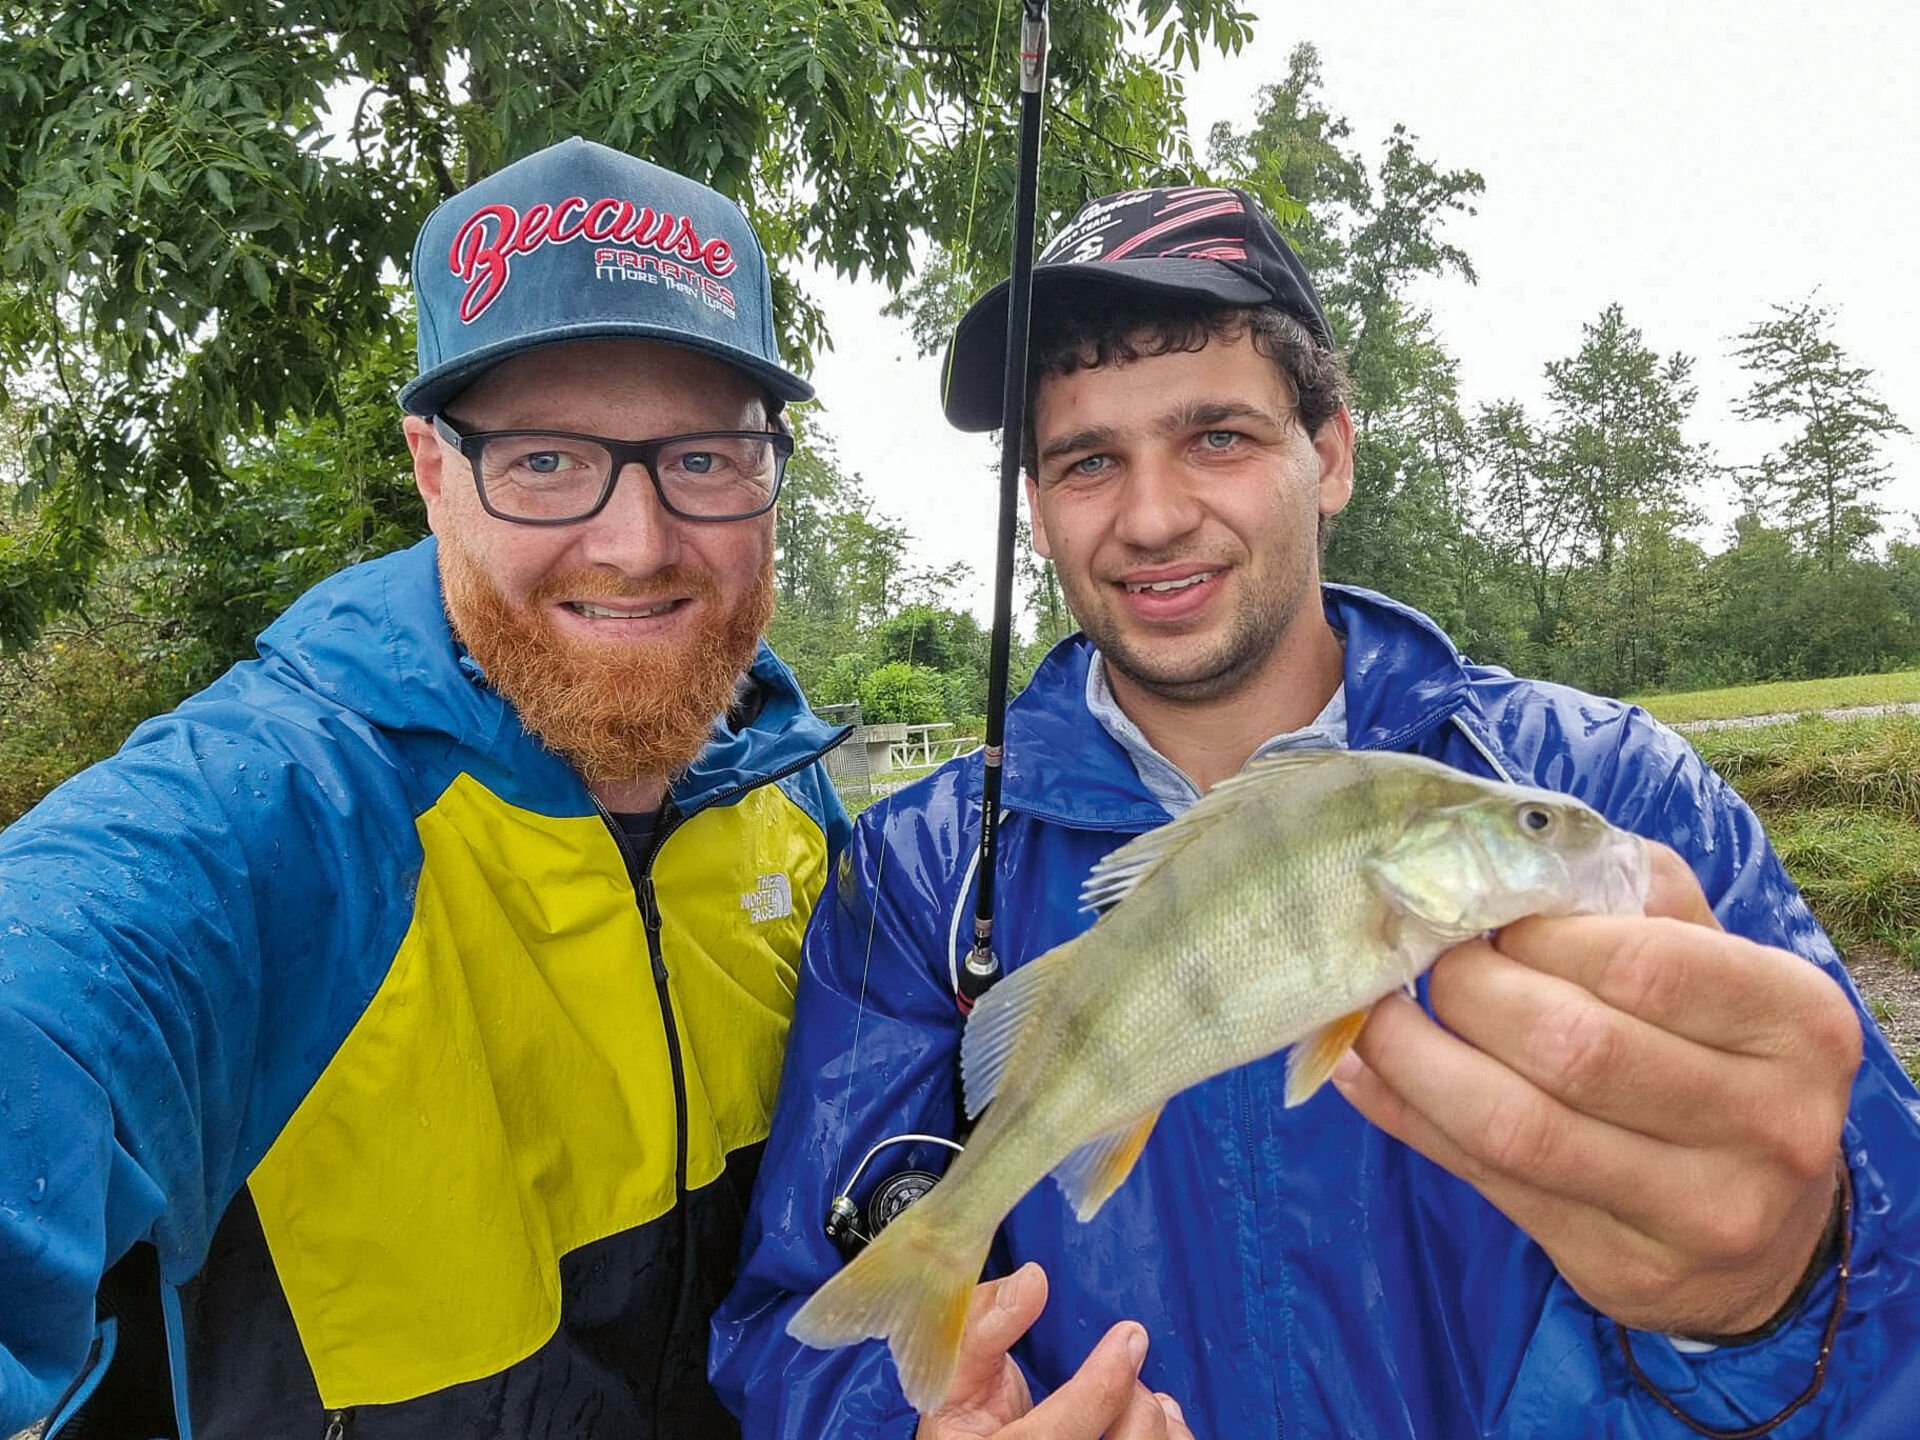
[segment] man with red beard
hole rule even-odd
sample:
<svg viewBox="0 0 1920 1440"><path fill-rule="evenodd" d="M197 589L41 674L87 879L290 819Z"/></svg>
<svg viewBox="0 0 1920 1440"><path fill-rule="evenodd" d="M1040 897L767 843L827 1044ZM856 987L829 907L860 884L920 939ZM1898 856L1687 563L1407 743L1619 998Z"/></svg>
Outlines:
<svg viewBox="0 0 1920 1440"><path fill-rule="evenodd" d="M71 781L0 837L0 1117L0 1436L45 1417L49 1435L708 1437L739 1433L705 1382L708 1318L730 1280L784 1050L801 935L847 827L820 760L834 740L760 636L772 610L773 510L792 445L780 409L811 391L778 357L764 257L739 209L707 188L597 145L573 139L511 165L436 210L414 252L421 374L403 389L404 426L433 538L322 583L261 637L261 656L136 733L119 755Z"/></svg>

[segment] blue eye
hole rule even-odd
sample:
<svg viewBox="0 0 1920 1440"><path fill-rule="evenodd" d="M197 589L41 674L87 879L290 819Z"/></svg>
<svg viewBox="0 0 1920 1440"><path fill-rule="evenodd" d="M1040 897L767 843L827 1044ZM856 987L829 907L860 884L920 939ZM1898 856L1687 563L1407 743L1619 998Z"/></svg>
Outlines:
<svg viewBox="0 0 1920 1440"><path fill-rule="evenodd" d="M541 474L555 474L562 468L563 458L559 451L540 451L527 455L522 462L529 470Z"/></svg>
<svg viewBox="0 0 1920 1440"><path fill-rule="evenodd" d="M696 474L708 474L713 469L715 457L710 452L696 451L686 453L678 457L677 464L688 472Z"/></svg>
<svg viewBox="0 0 1920 1440"><path fill-rule="evenodd" d="M1220 450L1231 448L1240 438L1240 433L1228 430L1213 430L1204 433L1203 442L1209 449Z"/></svg>

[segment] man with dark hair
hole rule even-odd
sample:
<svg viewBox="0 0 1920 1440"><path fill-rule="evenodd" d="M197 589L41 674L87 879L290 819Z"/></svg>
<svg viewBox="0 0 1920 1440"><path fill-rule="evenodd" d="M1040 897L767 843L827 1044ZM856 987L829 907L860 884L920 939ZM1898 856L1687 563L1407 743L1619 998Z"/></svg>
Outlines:
<svg viewBox="0 0 1920 1440"><path fill-rule="evenodd" d="M957 976L973 901L980 758L961 761L864 815L807 943L795 1033L738 1284L716 1319L715 1384L758 1436L821 1436L1230 1437L1898 1436L1919 1404L1920 1144L1917 1097L1750 812L1680 739L1635 708L1471 664L1427 618L1373 592L1321 583L1317 536L1350 498L1354 440L1331 329L1305 272L1265 215L1240 191L1188 187L1110 195L1085 207L1037 265L1027 493L1037 551L1051 558L1082 633L1055 647L1009 713L995 898L998 959L1013 970L1087 929L1080 888L1098 861L1260 757L1303 747L1411 751L1477 775L1563 790L1656 844L1648 916L1529 919L1443 955L1413 998L1376 1005L1329 1091L1288 1110L1284 1055L1231 1071L1173 1097L1125 1183L1084 1226L1053 1185L1035 1188L1007 1217L966 1325L956 1383L934 1414L906 1407L884 1345L812 1352L787 1337L787 1319L842 1261L818 1220L844 1186L865 1227L885 1220L902 1166L937 1170L956 1124ZM968 311L950 349L947 416L968 431L999 424L1005 286Z"/></svg>
<svg viewBox="0 0 1920 1440"><path fill-rule="evenodd" d="M512 163L434 211L414 251L421 373L401 391L405 435L434 536L318 585L261 637L261 651L0 834L0 1436L44 1416L50 1437L708 1437L739 1433L706 1382L708 1318L731 1277L787 1030L801 937L847 823L819 761L834 740L760 636L773 606L774 507L792 444L779 411L811 390L779 360L765 259L741 211L704 185L577 138Z"/></svg>

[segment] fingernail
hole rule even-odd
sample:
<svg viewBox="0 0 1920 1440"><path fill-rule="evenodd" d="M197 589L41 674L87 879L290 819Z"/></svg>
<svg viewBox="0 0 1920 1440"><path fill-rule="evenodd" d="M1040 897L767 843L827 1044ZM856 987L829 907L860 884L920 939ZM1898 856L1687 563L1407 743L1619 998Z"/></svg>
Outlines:
<svg viewBox="0 0 1920 1440"><path fill-rule="evenodd" d="M1329 1077L1336 1086L1344 1091L1358 1080L1365 1066L1356 1053L1349 1051L1336 1064Z"/></svg>
<svg viewBox="0 0 1920 1440"><path fill-rule="evenodd" d="M1164 1412L1170 1420L1184 1424L1184 1416L1180 1406L1170 1395L1164 1393L1156 1392L1155 1397Z"/></svg>
<svg viewBox="0 0 1920 1440"><path fill-rule="evenodd" d="M997 1292L996 1307L1001 1310L1011 1310L1017 1307L1019 1295L1026 1267L1022 1266L1002 1282Z"/></svg>
<svg viewBox="0 0 1920 1440"><path fill-rule="evenodd" d="M1143 1362L1148 1349L1148 1338L1144 1329L1133 1327L1127 1338L1127 1351L1132 1365L1137 1369Z"/></svg>

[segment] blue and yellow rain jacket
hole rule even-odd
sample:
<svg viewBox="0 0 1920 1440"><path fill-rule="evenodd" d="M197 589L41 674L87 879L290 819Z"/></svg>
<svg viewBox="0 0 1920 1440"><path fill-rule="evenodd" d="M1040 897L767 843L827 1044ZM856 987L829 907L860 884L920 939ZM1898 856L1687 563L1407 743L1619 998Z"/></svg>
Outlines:
<svg viewBox="0 0 1920 1440"><path fill-rule="evenodd" d="M769 1122L804 928L847 825L818 759L837 737L808 711L787 669L763 647L734 710L672 793L649 854L631 853L568 765L538 745L452 642L430 541L323 582L261 637L261 655L132 736L121 753L62 786L0 839L0 1436L48 1413L81 1434L228 1436L703 1436L732 1430L704 1380L707 1321L736 1261L745 1200Z"/></svg>
<svg viewBox="0 0 1920 1440"><path fill-rule="evenodd" d="M1681 1437L1693 1434L1628 1377L1615 1327L1569 1290L1543 1252L1472 1189L1362 1120L1330 1086L1297 1110L1283 1108L1284 1056L1220 1075L1170 1101L1133 1173L1088 1225L1076 1222L1055 1185L1043 1182L1013 1210L994 1245L994 1274L1035 1259L1051 1277L1049 1305L1015 1355L1040 1396L1072 1373L1110 1324L1138 1319L1152 1337L1142 1379L1177 1398L1201 1440ZM970 933L980 771L975 755L866 811L808 941L785 1083L750 1215L741 1279L715 1319L715 1385L752 1436L775 1440L911 1436L914 1423L882 1344L816 1352L785 1335L787 1318L841 1263L821 1229L828 1203L871 1145L899 1133L953 1134L959 1034L953 982ZM1350 744L1404 752L1581 796L1622 826L1671 844L1690 861L1728 929L1794 950L1847 984L1838 960L1746 808L1681 740L1637 709L1466 663L1428 619L1368 592L1328 587L1325 610L1343 639ZM1102 855L1166 819L1121 748L1086 711L1087 641L1057 646L1010 712L994 940L1003 963L1015 968L1089 926L1080 885ZM1851 1285L1823 1389L1775 1434L1889 1440L1920 1433L1920 1099L1863 1012L1867 1041L1844 1143L1855 1191ZM1734 1429L1777 1413L1809 1385L1836 1290L1831 1266L1783 1330L1759 1343L1687 1355L1661 1335L1634 1335L1635 1359L1672 1401L1705 1425ZM941 1169L941 1151L909 1145L877 1157L859 1192L910 1163Z"/></svg>

